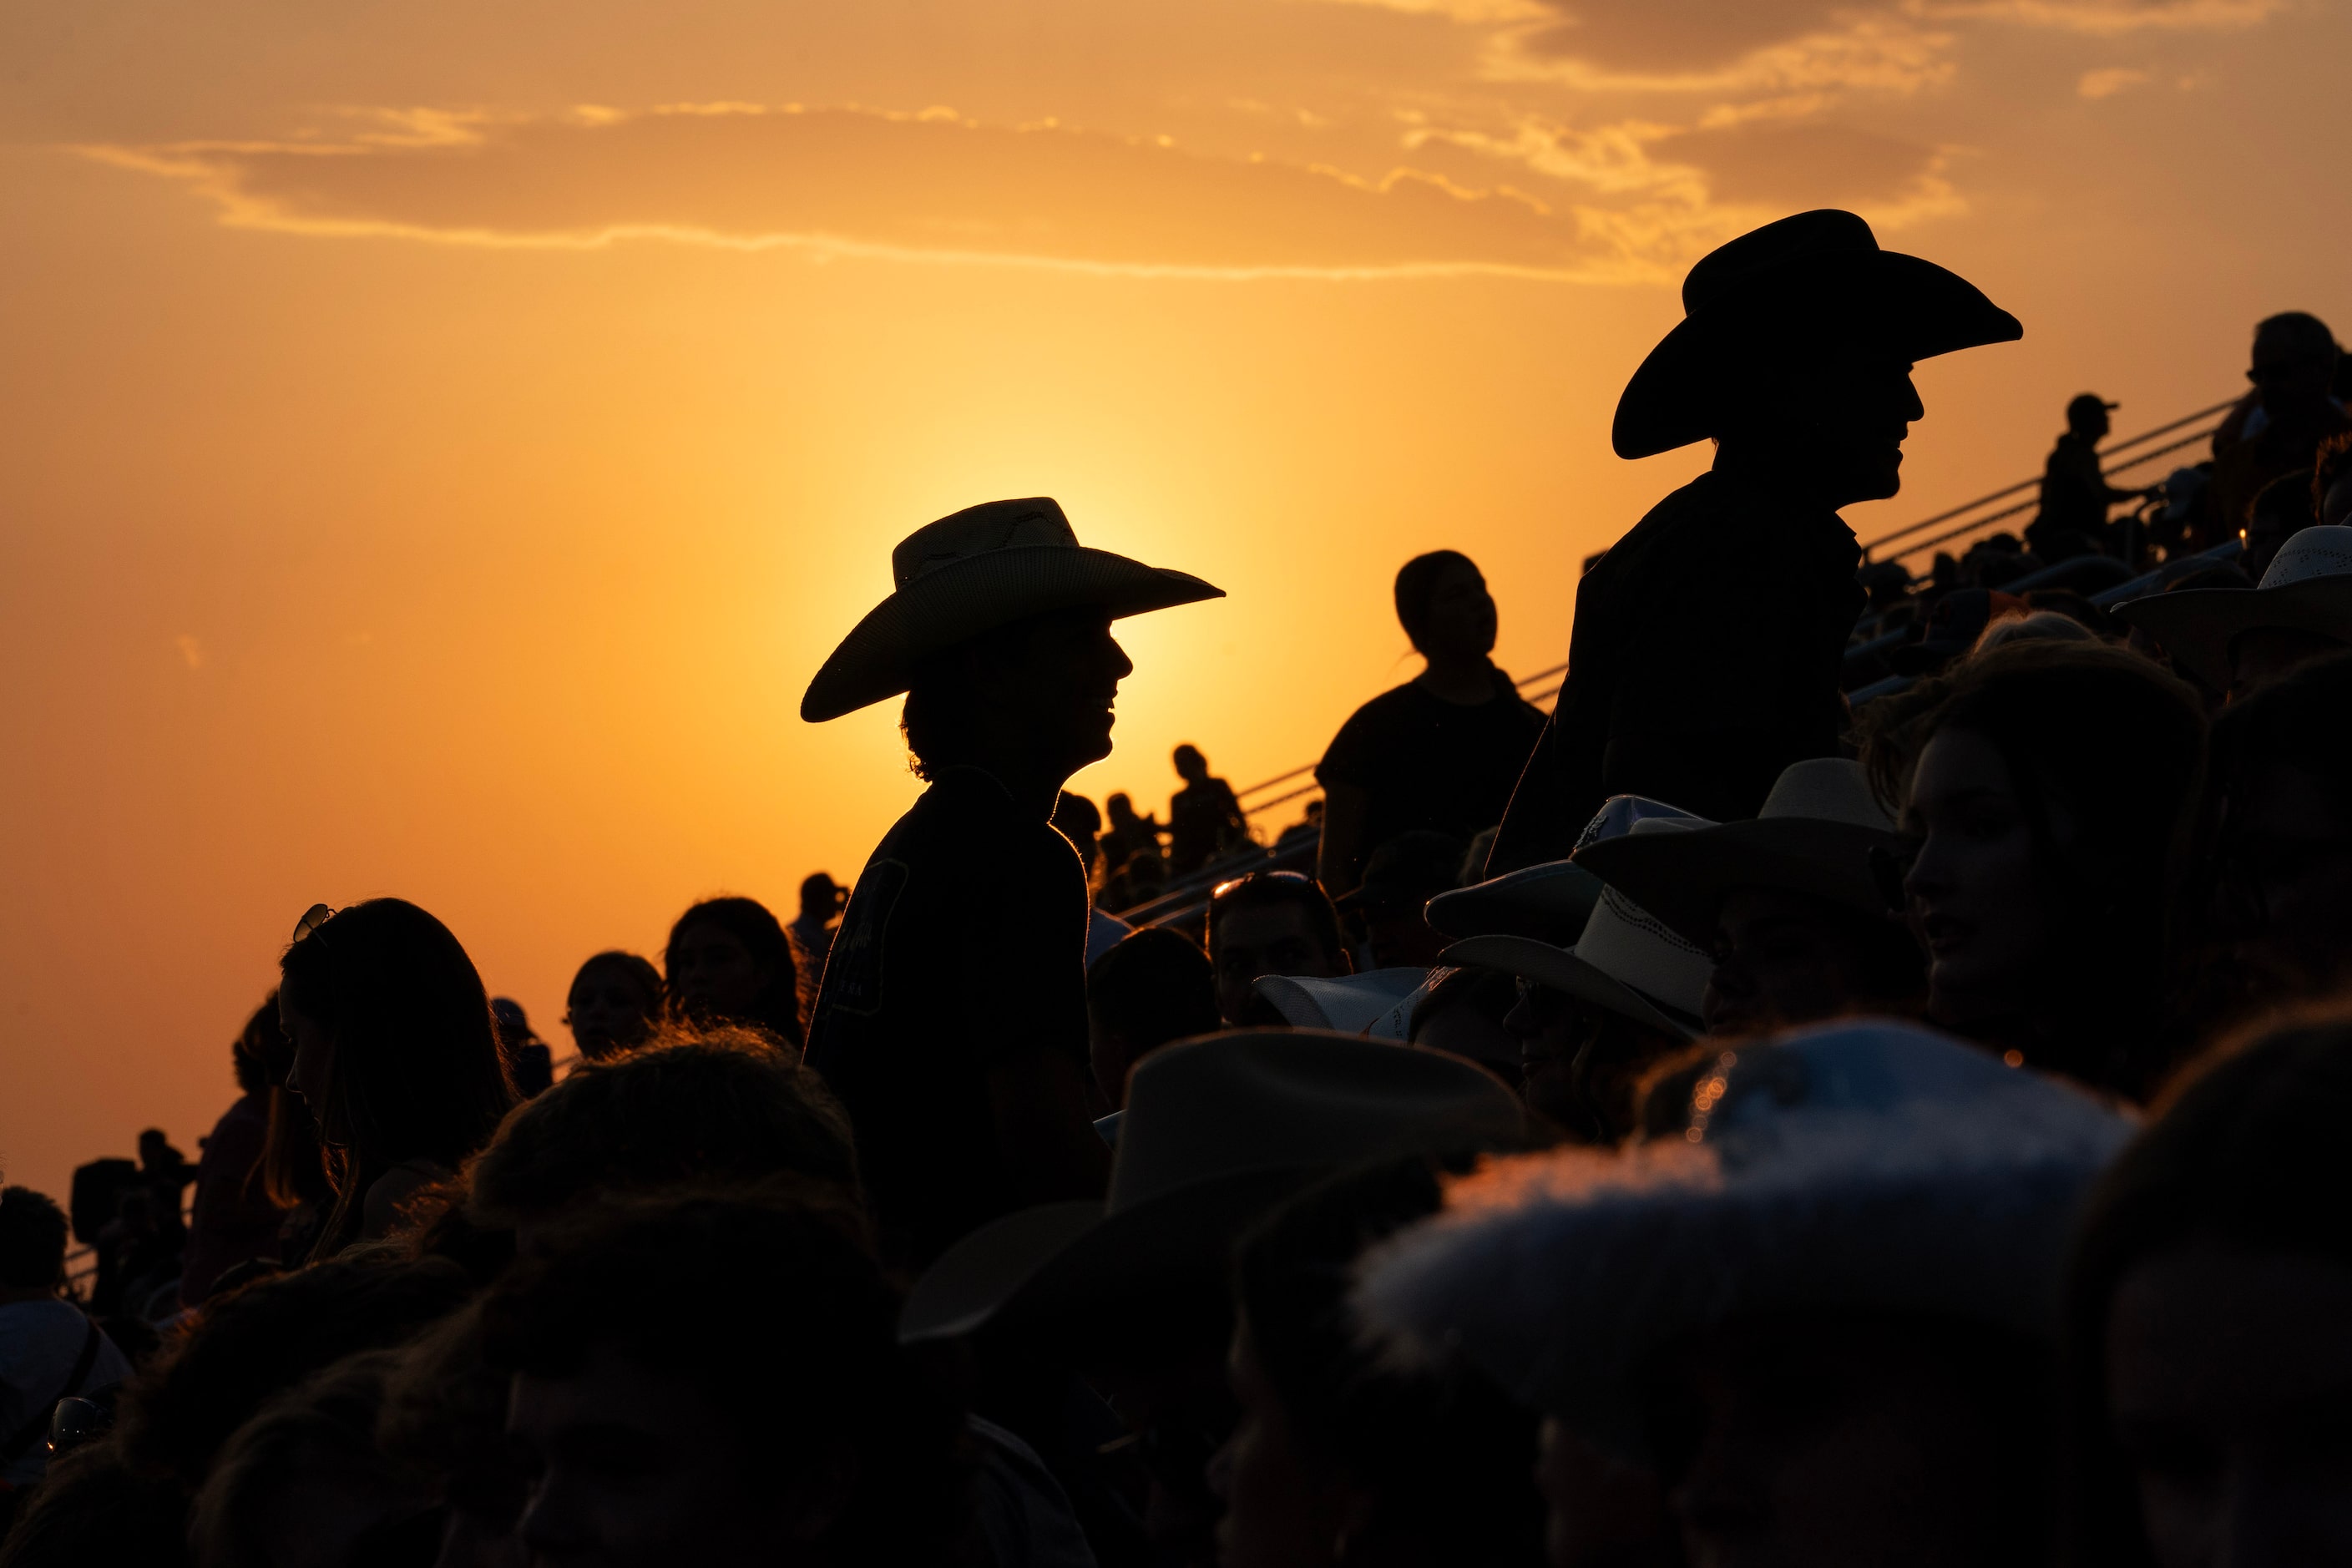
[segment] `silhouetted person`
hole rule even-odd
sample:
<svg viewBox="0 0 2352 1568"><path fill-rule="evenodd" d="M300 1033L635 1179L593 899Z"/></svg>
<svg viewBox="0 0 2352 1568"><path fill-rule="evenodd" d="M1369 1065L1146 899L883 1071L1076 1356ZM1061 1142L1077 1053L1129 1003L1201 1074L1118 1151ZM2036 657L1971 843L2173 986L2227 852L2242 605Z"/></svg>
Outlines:
<svg viewBox="0 0 2352 1568"><path fill-rule="evenodd" d="M4 1528L15 1499L7 1494L40 1481L50 1457L47 1443L50 1410L59 1399L95 1392L121 1382L131 1370L123 1354L75 1304L63 1299L68 1219L52 1200L26 1187L0 1188L0 1528Z"/></svg>
<svg viewBox="0 0 2352 1568"><path fill-rule="evenodd" d="M2066 406L2067 432L2060 437L2045 464L2036 520L2025 530L2025 542L2047 563L2101 549L2111 506L2144 498L2147 491L2108 485L2099 460L2098 443L2111 432L2109 411L2119 405L2086 392L2073 398Z"/></svg>
<svg viewBox="0 0 2352 1568"><path fill-rule="evenodd" d="M2328 438L2352 429L2352 420L2330 394L2341 355L2329 328L2315 317L2296 310L2270 317L2257 325L2247 377L2254 385L2214 433L2212 491L2225 538L2246 527L2254 499L2266 483L2283 475L2312 472L2319 447Z"/></svg>
<svg viewBox="0 0 2352 1568"><path fill-rule="evenodd" d="M1079 857L1048 822L1067 776L1108 753L1118 684L1133 668L1109 630L1116 617L1222 595L1202 580L1079 545L1058 505L1041 498L985 503L925 526L893 552L894 594L846 637L813 681L801 707L804 721L824 721L904 692L902 731L915 770L929 787L885 837L856 880L814 1013L808 1058L846 1105L887 1248L899 1259L926 1260L979 1224L1030 1202L1099 1197L1108 1170L1107 1149L1090 1126L1085 968L1087 892Z"/></svg>
<svg viewBox="0 0 2352 1568"><path fill-rule="evenodd" d="M553 1078L551 1051L529 1022L525 1009L512 998L496 997L491 1000L492 1016L516 1089L524 1098L533 1097L551 1085Z"/></svg>
<svg viewBox="0 0 2352 1568"><path fill-rule="evenodd" d="M1077 851L1087 877L1090 899L1094 897L1101 865L1101 814L1087 797L1065 791L1059 795L1050 823ZM1085 960L1089 965L1134 930L1133 925L1098 907L1090 908Z"/></svg>
<svg viewBox="0 0 2352 1568"><path fill-rule="evenodd" d="M1499 823L1545 721L1541 711L1519 698L1512 680L1489 659L1497 633L1497 612L1482 574L1470 558L1451 550L1424 553L1404 563L1394 583L1397 618L1426 666L1418 677L1365 703L1343 725L1315 770L1325 793L1325 820L1318 867L1319 879L1335 899L1356 887L1370 853L1402 834L1424 829L1466 840Z"/></svg>
<svg viewBox="0 0 2352 1568"><path fill-rule="evenodd" d="M1206 954L1188 937L1165 926L1139 930L1092 962L1087 972L1087 999L1092 1068L1097 1087L1111 1108L1123 1107L1128 1073L1149 1053L1170 1042L1215 1031L1220 1026L1213 971Z"/></svg>
<svg viewBox="0 0 2352 1568"><path fill-rule="evenodd" d="M1138 814L1126 792L1113 792L1105 800L1108 826L1100 832L1100 845L1108 872L1116 873L1126 868L1136 856L1145 856L1156 861L1163 859L1160 839L1160 826L1150 814Z"/></svg>
<svg viewBox="0 0 2352 1568"><path fill-rule="evenodd" d="M593 955L580 967L569 989L564 1024L571 1030L583 1060L603 1059L635 1046L646 1039L665 1010L665 988L661 974L650 961L624 950L611 950Z"/></svg>
<svg viewBox="0 0 2352 1568"><path fill-rule="evenodd" d="M1248 822L1229 783L1211 775L1205 756L1190 743L1177 746L1172 754L1173 767L1185 784L1175 792L1171 801L1169 865L1171 872L1179 878L1199 870L1213 859L1249 841Z"/></svg>
<svg viewBox="0 0 2352 1568"><path fill-rule="evenodd" d="M823 969L839 916L848 901L848 889L836 883L826 872L817 872L804 879L799 891L800 909L788 928L797 946L805 993L813 996L821 981Z"/></svg>
<svg viewBox="0 0 2352 1568"><path fill-rule="evenodd" d="M283 1039L274 993L250 1017L232 1048L233 1069L240 1095L203 1142L181 1279L180 1302L184 1308L201 1304L222 1272L250 1258L278 1257L278 1231L286 1214L268 1195L261 1169L268 1143L270 1097L269 1061L291 1057L291 1045Z"/></svg>
<svg viewBox="0 0 2352 1568"><path fill-rule="evenodd" d="M699 901L681 915L674 926L665 951L666 984L674 1014L699 1025L729 1022L765 1029L784 1045L799 1048L803 1043L800 963L782 926L764 905L747 897L723 896Z"/></svg>
<svg viewBox="0 0 2352 1568"><path fill-rule="evenodd" d="M1917 359L2022 336L2019 323L1964 279L1923 259L1880 250L1866 223L1853 214L1823 209L1777 221L1724 246L1695 265L1683 288L1686 316L1637 369L1617 407L1612 442L1619 456L1637 459L1712 437L1718 443L1713 469L1661 502L1587 574L1579 588L1568 678L1552 719L1517 788L1488 867L1490 874L1565 857L1604 797L1623 792L1651 796L1718 821L1751 817L1790 762L1835 753L1844 718L1840 685L1844 647L1866 599L1854 576L1859 551L1838 510L1898 492L1902 440L1924 411L1909 373Z"/></svg>
<svg viewBox="0 0 2352 1568"><path fill-rule="evenodd" d="M1218 1011L1227 1026L1239 1025L1250 1007L1253 981L1267 974L1330 978L1353 973L1353 965L1332 902L1313 879L1293 870L1257 871L1220 886L1212 898L1207 918L1208 951L1214 971Z"/></svg>

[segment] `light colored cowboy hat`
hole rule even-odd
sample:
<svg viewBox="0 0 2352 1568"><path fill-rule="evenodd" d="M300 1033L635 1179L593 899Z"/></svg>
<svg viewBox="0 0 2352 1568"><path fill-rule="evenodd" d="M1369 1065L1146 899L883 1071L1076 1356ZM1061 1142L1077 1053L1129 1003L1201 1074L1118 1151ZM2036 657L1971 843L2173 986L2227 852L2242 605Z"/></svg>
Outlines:
<svg viewBox="0 0 2352 1568"><path fill-rule="evenodd" d="M1722 434L1720 414L1742 395L1728 380L1735 363L1756 353L1752 335L1760 325L1830 337L1863 337L1906 363L2022 336L2021 324L1956 273L1916 257L1882 250L1865 220L1850 212L1822 208L1778 220L1727 243L1695 263L1682 288L1686 317L1654 349L1631 378L1615 412L1612 445L1622 458L1644 458Z"/></svg>
<svg viewBox="0 0 2352 1568"><path fill-rule="evenodd" d="M991 1222L949 1247L917 1282L901 1312L900 1339L910 1342L956 1336L989 1325L1051 1323L1097 1314L1118 1300L1220 1277L1232 1239L1251 1218L1318 1174L1394 1155L1528 1147L1523 1111L1513 1091L1491 1073L1445 1053L1318 1032L1276 1030L1212 1035L1155 1050L1133 1069L1106 1200L1035 1205Z"/></svg>
<svg viewBox="0 0 2352 1568"><path fill-rule="evenodd" d="M1408 1355L1444 1356L1455 1347L1531 1405L1611 1426L1644 1362L1685 1335L1746 1312L1839 1308L1927 1312L1974 1321L2046 1339L2054 1332L2073 1219L2089 1184L2133 1131L2132 1123L2081 1089L1914 1025L1877 1020L1826 1026L1725 1051L1694 1079L1682 1128L1617 1150L1567 1149L1499 1160L1451 1185L1444 1213L1390 1241L1361 1264L1355 1303L1368 1324Z"/></svg>
<svg viewBox="0 0 2352 1568"><path fill-rule="evenodd" d="M1264 975L1252 982L1252 994L1268 1001L1290 1026L1393 1041L1408 1039L1412 1006L1426 991L1432 972L1418 967L1390 967L1335 977Z"/></svg>
<svg viewBox="0 0 2352 1568"><path fill-rule="evenodd" d="M1575 859L1692 943L1711 948L1722 899L1734 887L1755 886L1797 891L1878 916L1888 911L1870 864L1871 850L1895 845L1895 824L1874 797L1857 762L1823 757L1792 763L1777 779L1757 817L1680 832L1628 835L1595 843L1577 852Z"/></svg>
<svg viewBox="0 0 2352 1568"><path fill-rule="evenodd" d="M2213 691L2226 691L2233 682L2231 646L2246 631L2267 627L2294 628L2352 644L2352 525L2315 525L2300 530L2284 541L2256 589L2189 589L2142 597L2116 606L2113 612L2122 621L2148 632L2179 666Z"/></svg>
<svg viewBox="0 0 2352 1568"><path fill-rule="evenodd" d="M1564 946L1575 942L1603 890L1601 879L1584 868L1562 860L1532 866L1435 896L1425 905L1424 919L1433 931L1453 940L1497 934L1529 937Z"/></svg>
<svg viewBox="0 0 2352 1568"><path fill-rule="evenodd" d="M1094 605L1105 607L1114 618L1223 596L1223 590L1187 574L1150 566L1113 552L1082 547L1058 504L1048 497L984 502L929 524L905 539L891 553L895 592L864 617L830 656L803 697L802 718L811 723L831 720L906 691L919 659L979 635L1041 613Z"/></svg>

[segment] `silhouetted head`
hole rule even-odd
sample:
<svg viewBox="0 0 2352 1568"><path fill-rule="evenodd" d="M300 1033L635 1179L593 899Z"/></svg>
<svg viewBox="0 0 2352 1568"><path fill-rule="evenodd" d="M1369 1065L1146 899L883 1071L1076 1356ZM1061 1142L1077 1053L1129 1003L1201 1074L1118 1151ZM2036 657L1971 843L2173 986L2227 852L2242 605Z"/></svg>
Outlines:
<svg viewBox="0 0 2352 1568"><path fill-rule="evenodd" d="M2085 393L2074 397L2067 405L2066 417L2069 432L2079 437L2095 441L2105 437L2111 430L2110 410L2119 405L2100 398L2096 394Z"/></svg>
<svg viewBox="0 0 2352 1568"><path fill-rule="evenodd" d="M1098 957L1087 970L1087 988L1091 1065L1098 1086L1112 1105L1123 1104L1128 1073L1147 1053L1172 1041L1215 1031L1219 1026L1214 974L1208 958L1190 938L1165 927L1146 927L1127 936Z"/></svg>
<svg viewBox="0 0 2352 1568"><path fill-rule="evenodd" d="M692 905L674 924L664 955L669 1001L677 1016L701 1024L730 1022L763 1028L796 1047L803 1043L799 991L801 973L790 938L772 913L754 899L722 895Z"/></svg>
<svg viewBox="0 0 2352 1568"><path fill-rule="evenodd" d="M1218 1009L1226 1025L1239 1024L1249 1004L1252 981L1268 973L1325 978L1352 973L1353 964L1341 933L1337 910L1318 882L1297 871L1256 871L1219 886L1212 897L1207 919L1208 951L1214 968Z"/></svg>
<svg viewBox="0 0 2352 1568"><path fill-rule="evenodd" d="M294 1048L279 1020L278 993L273 989L249 1018L232 1047L233 1068L240 1091L249 1094L261 1092L284 1080L290 1065Z"/></svg>
<svg viewBox="0 0 2352 1568"><path fill-rule="evenodd" d="M800 918L804 921L828 921L840 912L847 900L847 890L824 872L817 872L804 879L799 889Z"/></svg>
<svg viewBox="0 0 2352 1568"><path fill-rule="evenodd" d="M1491 654L1497 632L1497 611L1480 570L1466 555L1447 549L1415 556L1399 570L1393 590L1397 617L1415 650L1430 658L1470 660Z"/></svg>
<svg viewBox="0 0 2352 1568"><path fill-rule="evenodd" d="M2247 377L2260 392L2263 408L2274 418L2292 417L2314 408L2328 395L2337 370L2339 350L2329 328L2315 315L2294 310L2269 317L2257 325Z"/></svg>
<svg viewBox="0 0 2352 1568"><path fill-rule="evenodd" d="M1034 776L1052 775L1056 784L1087 764L1109 755L1117 687L1134 668L1111 634L1111 615L1106 609L1084 607L1034 616L919 659L902 711L901 730L917 775L929 782L957 764L1012 768Z"/></svg>
<svg viewBox="0 0 2352 1568"><path fill-rule="evenodd" d="M660 972L645 957L620 950L609 950L589 958L577 972L569 990L564 1020L583 1058L599 1059L642 1043L664 1011L666 993Z"/></svg>
<svg viewBox="0 0 2352 1568"><path fill-rule="evenodd" d="M404 900L379 899L347 908L299 934L281 958L280 1018L297 1047L288 1085L306 1103L336 1164L337 1208L321 1245L337 1245L367 1184L391 1165L421 1160L453 1168L485 1142L515 1096L480 976L457 939L436 918Z"/></svg>
<svg viewBox="0 0 2352 1568"><path fill-rule="evenodd" d="M51 1293L64 1284L68 1230L67 1216L55 1202L36 1190L13 1184L0 1190L0 1290Z"/></svg>
<svg viewBox="0 0 2352 1568"><path fill-rule="evenodd" d="M1114 830L1135 825L1139 820L1129 795L1123 792L1114 792L1108 796L1105 803L1110 826Z"/></svg>
<svg viewBox="0 0 2352 1568"><path fill-rule="evenodd" d="M1731 405L1724 416L1721 446L1727 459L1752 463L1790 478L1809 494L1833 507L1895 496L1900 489L1901 450L1911 423L1923 417L1925 410L1912 380L1912 363L1866 339L1832 336L1816 341L1800 341L1769 324L1757 325L1747 362L1729 370Z"/></svg>
<svg viewBox="0 0 2352 1568"><path fill-rule="evenodd" d="M1171 759L1175 773L1189 783L1198 783L1208 776L1208 764L1204 756L1196 747L1189 743L1182 743L1174 748Z"/></svg>

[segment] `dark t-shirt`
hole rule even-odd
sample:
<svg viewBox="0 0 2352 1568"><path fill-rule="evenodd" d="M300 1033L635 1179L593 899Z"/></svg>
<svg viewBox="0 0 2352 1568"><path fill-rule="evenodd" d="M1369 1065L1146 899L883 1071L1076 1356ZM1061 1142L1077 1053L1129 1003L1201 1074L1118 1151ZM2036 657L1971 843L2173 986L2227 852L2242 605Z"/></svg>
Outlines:
<svg viewBox="0 0 2352 1568"><path fill-rule="evenodd" d="M1853 534L1832 510L1800 504L1743 477L1709 472L1663 500L1584 576L1578 592L1569 673L1557 707L1516 792L1488 868L1489 875L1567 857L1580 829L1610 795L1643 794L1719 821L1753 817L1781 769L1798 760L1837 753L1845 714L1840 687L1843 650L1867 597L1854 578L1860 554ZM1629 742L1612 761L1611 742Z"/></svg>
<svg viewBox="0 0 2352 1568"><path fill-rule="evenodd" d="M1545 721L1542 711L1519 698L1507 675L1494 669L1494 696L1476 706L1450 702L1411 682L1390 690L1364 704L1343 725L1315 770L1318 784L1342 783L1366 791L1370 798L1364 846L1367 852L1408 830L1434 829L1465 839L1498 824Z"/></svg>
<svg viewBox="0 0 2352 1568"><path fill-rule="evenodd" d="M2095 441L2070 432L2060 437L2046 463L2040 489L2037 517L2026 531L2029 544L2040 549L2063 532L2080 533L2095 542L2106 526L2111 504L2137 493L2107 485Z"/></svg>
<svg viewBox="0 0 2352 1568"><path fill-rule="evenodd" d="M1083 1069L1088 1058L1084 961L1088 911L1084 869L1072 845L1043 819L1025 816L992 775L973 767L947 770L886 835L860 874L831 948L812 1021L806 1059L843 1100L855 1126L862 1171L887 1245L898 1259L920 1265L966 1232L1015 1206L997 1155L986 1086L988 1069L1014 1054L1038 1049L1065 1053Z"/></svg>

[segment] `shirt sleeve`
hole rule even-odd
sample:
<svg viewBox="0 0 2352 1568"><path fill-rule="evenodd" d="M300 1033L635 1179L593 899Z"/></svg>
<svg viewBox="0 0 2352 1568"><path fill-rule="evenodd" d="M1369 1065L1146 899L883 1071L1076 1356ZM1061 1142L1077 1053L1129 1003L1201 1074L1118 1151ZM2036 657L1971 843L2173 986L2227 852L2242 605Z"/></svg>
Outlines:
<svg viewBox="0 0 2352 1568"><path fill-rule="evenodd" d="M1381 721L1379 698L1360 707L1343 725L1315 768L1314 775L1318 783L1327 785L1335 782L1366 787L1380 771L1380 753L1383 749L1385 725Z"/></svg>
<svg viewBox="0 0 2352 1568"><path fill-rule="evenodd" d="M943 979L959 986L962 1001L958 1010L972 1033L968 1046L984 1065L1038 1047L1087 1060L1085 973L1088 910L1083 875L1076 853L1064 843L1059 852L1025 834L982 858L972 868L981 900L957 941L956 960Z"/></svg>

